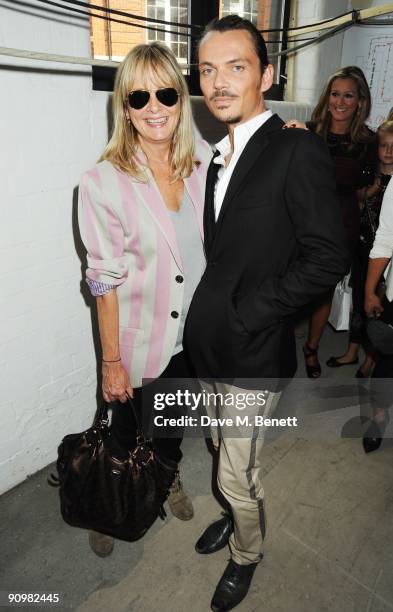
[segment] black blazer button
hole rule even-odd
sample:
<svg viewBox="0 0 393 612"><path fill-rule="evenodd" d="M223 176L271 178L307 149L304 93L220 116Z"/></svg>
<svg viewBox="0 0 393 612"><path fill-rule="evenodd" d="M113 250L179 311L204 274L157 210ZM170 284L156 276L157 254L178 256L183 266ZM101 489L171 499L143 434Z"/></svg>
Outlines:
<svg viewBox="0 0 393 612"><path fill-rule="evenodd" d="M182 275L177 275L175 278L176 282L181 283L182 283L184 279Z"/></svg>
<svg viewBox="0 0 393 612"><path fill-rule="evenodd" d="M175 319L177 319L179 317L179 313L176 311L172 311L171 313L171 317Z"/></svg>

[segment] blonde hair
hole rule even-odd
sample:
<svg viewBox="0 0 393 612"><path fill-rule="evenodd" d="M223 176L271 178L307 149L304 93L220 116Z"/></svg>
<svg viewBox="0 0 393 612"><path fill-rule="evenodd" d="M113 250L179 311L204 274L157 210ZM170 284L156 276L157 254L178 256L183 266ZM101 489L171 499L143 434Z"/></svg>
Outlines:
<svg viewBox="0 0 393 612"><path fill-rule="evenodd" d="M359 99L358 111L354 114L350 128L351 144L354 145L363 142L369 141L371 137L370 132L365 124L371 109L371 99L369 87L363 72L361 69L355 66L348 66L338 70L328 78L320 98L312 114L312 121L317 125L315 130L326 142L328 133L331 127L331 116L328 109L329 103L329 98L334 80L339 79L351 79L355 82Z"/></svg>
<svg viewBox="0 0 393 612"><path fill-rule="evenodd" d="M386 133L388 133L393 134L393 120L388 120L384 122L377 128L377 134L378 142L380 137L380 136Z"/></svg>
<svg viewBox="0 0 393 612"><path fill-rule="evenodd" d="M99 161L108 160L119 169L146 183L147 179L144 167L137 158L138 146L138 133L132 123L128 121L125 111L128 100L128 93L133 90L136 74L139 68L142 74L152 71L160 81L176 89L179 93L180 117L173 135L170 152L170 159L173 181L189 177L196 162L194 158L195 145L192 124L192 116L190 100L186 82L174 55L169 48L158 42L136 45L126 56L117 70L113 98L113 133Z"/></svg>
<svg viewBox="0 0 393 612"><path fill-rule="evenodd" d="M386 121L392 121L393 119L393 106L390 110L386 119Z"/></svg>

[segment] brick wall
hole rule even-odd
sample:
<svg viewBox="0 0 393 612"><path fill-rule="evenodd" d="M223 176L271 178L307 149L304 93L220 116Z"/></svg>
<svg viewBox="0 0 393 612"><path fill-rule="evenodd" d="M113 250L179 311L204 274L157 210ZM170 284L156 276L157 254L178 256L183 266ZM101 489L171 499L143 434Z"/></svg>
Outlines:
<svg viewBox="0 0 393 612"><path fill-rule="evenodd" d="M271 0L259 0L258 5L258 15L257 28L263 30L268 29L273 26L270 26L271 4L272 4Z"/></svg>
<svg viewBox="0 0 393 612"><path fill-rule="evenodd" d="M136 45L147 41L147 30L141 28L108 21L97 18L91 18L91 37L92 53L95 58L112 57L115 59L123 57ZM100 0L97 2L94 0L93 4L105 6L137 15L146 15L146 0ZM117 19L126 21L129 19L122 16L112 15ZM146 22L142 21L141 24L146 26ZM133 21L131 17L129 21Z"/></svg>

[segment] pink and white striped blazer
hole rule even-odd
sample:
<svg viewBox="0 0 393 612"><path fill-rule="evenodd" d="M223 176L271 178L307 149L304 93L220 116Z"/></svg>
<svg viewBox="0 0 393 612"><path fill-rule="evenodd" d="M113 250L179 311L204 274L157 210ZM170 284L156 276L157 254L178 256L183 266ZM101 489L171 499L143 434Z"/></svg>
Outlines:
<svg viewBox="0 0 393 612"><path fill-rule="evenodd" d="M108 160L99 163L82 176L79 191L78 216L81 236L87 251L87 279L116 286L119 305L119 334L120 352L123 365L130 375L131 384L135 387L141 386L144 378L151 379L159 376L171 359L177 338L180 316L175 316L182 311L184 283L178 281L184 274L174 227L152 174L148 170L149 183L143 183L118 170ZM186 188L195 208L198 225L203 239L203 210L207 168L212 156L211 149L207 142L199 140L196 144L196 157L201 163L184 182Z"/></svg>

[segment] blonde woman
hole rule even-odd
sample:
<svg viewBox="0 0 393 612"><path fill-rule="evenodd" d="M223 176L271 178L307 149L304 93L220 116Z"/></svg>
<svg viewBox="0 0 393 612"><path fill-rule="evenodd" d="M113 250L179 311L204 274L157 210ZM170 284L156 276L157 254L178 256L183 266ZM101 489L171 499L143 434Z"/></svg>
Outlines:
<svg viewBox="0 0 393 612"><path fill-rule="evenodd" d="M365 170L374 169L376 162L376 153L375 134L367 127L366 123L371 107L370 91L364 74L358 66L347 66L336 71L326 82L320 98L313 112L311 121L305 124L290 119L284 127L298 127L308 129L318 134L326 142L335 167L336 185L347 237L347 245L354 258L360 237L360 212L359 201L363 196L364 188L367 184L368 176ZM328 293L315 306L310 320L308 337L303 349L307 374L311 378L318 378L321 374L321 368L318 358L318 347L330 313L332 298L332 292ZM357 353L362 339L361 328L352 322L350 337L351 349L341 356L329 358L326 364L330 367L340 367L358 363ZM370 364L367 359L362 367L368 368Z"/></svg>
<svg viewBox="0 0 393 612"><path fill-rule="evenodd" d="M97 165L83 175L80 187L79 208L79 221L82 238L87 250L87 282L96 299L102 354L102 389L105 400L113 403L112 435L122 449L132 449L135 444L135 427L126 400L127 394L133 396L136 409L142 414L142 380L190 378L191 373L182 344L183 328L191 298L205 267L203 247L203 205L207 167L211 157L211 149L205 141L194 143L190 102L186 83L174 56L167 47L155 42L134 47L120 65L116 77L113 101L114 127L113 134ZM170 491L169 502L172 512L183 521L193 517L192 501L184 494L178 475ZM162 434L154 442L159 453L178 462L181 458L181 437L162 438ZM90 544L96 553L104 557L113 550L113 539L91 531ZM152 408L144 402L143 413Z"/></svg>

